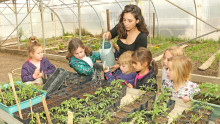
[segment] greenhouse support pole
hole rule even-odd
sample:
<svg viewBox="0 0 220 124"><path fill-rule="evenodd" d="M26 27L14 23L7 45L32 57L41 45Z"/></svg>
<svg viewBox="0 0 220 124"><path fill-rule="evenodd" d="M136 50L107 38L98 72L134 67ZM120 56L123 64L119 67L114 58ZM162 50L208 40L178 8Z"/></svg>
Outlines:
<svg viewBox="0 0 220 124"><path fill-rule="evenodd" d="M46 53L45 48L46 45L45 44L44 29L44 24L43 11L43 6L42 1L44 0L40 0L40 11L41 15L42 29L42 36L44 47L44 53Z"/></svg>
<svg viewBox="0 0 220 124"><path fill-rule="evenodd" d="M155 13L153 13L153 38L155 38Z"/></svg>
<svg viewBox="0 0 220 124"><path fill-rule="evenodd" d="M81 10L80 5L80 0L78 0L78 15L79 29L79 37L81 41L81 13L80 8Z"/></svg>
<svg viewBox="0 0 220 124"><path fill-rule="evenodd" d="M18 26L18 20L17 13L17 9L16 0L13 0L14 11L16 20L16 26ZM17 27L17 41L19 51L20 49L20 39L19 41L20 38L19 33L19 29ZM21 33L21 32L20 31L20 33Z"/></svg>
<svg viewBox="0 0 220 124"><path fill-rule="evenodd" d="M198 27L198 19L196 18L196 38L198 35L198 31L197 33L198 29L197 31ZM195 11L196 17L198 16L197 14L197 10L196 1L194 0Z"/></svg>
<svg viewBox="0 0 220 124"><path fill-rule="evenodd" d="M27 4L27 11L30 15L29 14L29 18L31 29L31 36L33 36L33 32L32 19L31 12L29 12L30 2L29 0L26 0Z"/></svg>
<svg viewBox="0 0 220 124"><path fill-rule="evenodd" d="M53 20L52 20L54 24L55 32L55 43L56 41L56 20L55 13L53 13L52 16L53 16ZM52 5L54 5L54 4L53 0L52 1Z"/></svg>
<svg viewBox="0 0 220 124"><path fill-rule="evenodd" d="M110 31L110 20L109 13L109 9L106 10L107 20L107 31Z"/></svg>
<svg viewBox="0 0 220 124"><path fill-rule="evenodd" d="M150 15L151 17L150 12L151 14L150 7L151 0L149 0L149 36L148 34L150 43L150 50L151 48L151 22L150 19L151 21Z"/></svg>

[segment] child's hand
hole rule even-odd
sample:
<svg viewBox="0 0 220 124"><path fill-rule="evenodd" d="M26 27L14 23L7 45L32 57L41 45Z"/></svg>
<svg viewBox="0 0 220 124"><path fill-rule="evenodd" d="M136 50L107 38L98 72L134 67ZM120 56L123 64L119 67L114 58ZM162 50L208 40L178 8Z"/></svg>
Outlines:
<svg viewBox="0 0 220 124"><path fill-rule="evenodd" d="M109 72L109 67L108 67L103 64L103 70L105 73Z"/></svg>
<svg viewBox="0 0 220 124"><path fill-rule="evenodd" d="M128 88L133 88L133 85L129 83L127 85Z"/></svg>
<svg viewBox="0 0 220 124"><path fill-rule="evenodd" d="M41 73L38 75L38 79L39 78L43 77L43 73Z"/></svg>
<svg viewBox="0 0 220 124"><path fill-rule="evenodd" d="M119 68L120 67L119 64L116 64L116 65L109 67L112 68L113 68L112 71L113 72Z"/></svg>
<svg viewBox="0 0 220 124"><path fill-rule="evenodd" d="M38 69L35 69L33 76L34 79L38 79L39 78L40 70L41 69L36 68Z"/></svg>
<svg viewBox="0 0 220 124"><path fill-rule="evenodd" d="M182 99L184 102L185 103L189 102L190 100L190 98L186 96L187 97L182 97Z"/></svg>

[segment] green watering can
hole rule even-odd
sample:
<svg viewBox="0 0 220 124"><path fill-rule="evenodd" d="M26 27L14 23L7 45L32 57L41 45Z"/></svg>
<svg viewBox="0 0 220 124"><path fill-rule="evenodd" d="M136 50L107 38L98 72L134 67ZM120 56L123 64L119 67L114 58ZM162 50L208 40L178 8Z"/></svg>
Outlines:
<svg viewBox="0 0 220 124"><path fill-rule="evenodd" d="M115 65L116 63L113 51L112 44L111 44L109 39L106 43L105 39L104 37L102 44L102 45L99 50L100 55L102 63L106 66L110 67L111 66ZM110 70L112 70L111 68Z"/></svg>

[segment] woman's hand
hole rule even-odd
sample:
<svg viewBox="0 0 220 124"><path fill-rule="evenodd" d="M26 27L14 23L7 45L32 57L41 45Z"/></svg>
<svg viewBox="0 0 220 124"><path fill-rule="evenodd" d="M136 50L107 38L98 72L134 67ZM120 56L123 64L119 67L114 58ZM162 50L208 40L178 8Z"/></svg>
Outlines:
<svg viewBox="0 0 220 124"><path fill-rule="evenodd" d="M112 72L113 72L119 68L120 66L121 65L117 64L116 65L109 67L112 68Z"/></svg>
<svg viewBox="0 0 220 124"><path fill-rule="evenodd" d="M190 100L190 98L186 96L187 97L182 97L182 99L184 102L185 103L189 102Z"/></svg>
<svg viewBox="0 0 220 124"><path fill-rule="evenodd" d="M107 41L107 39L111 39L111 37L112 37L110 32L107 32L103 34L103 40L105 37Z"/></svg>

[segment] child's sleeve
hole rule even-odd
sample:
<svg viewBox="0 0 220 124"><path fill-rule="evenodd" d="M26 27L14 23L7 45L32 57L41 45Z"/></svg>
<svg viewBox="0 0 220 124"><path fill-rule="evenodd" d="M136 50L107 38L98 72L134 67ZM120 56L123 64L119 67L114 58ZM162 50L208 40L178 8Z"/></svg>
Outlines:
<svg viewBox="0 0 220 124"><path fill-rule="evenodd" d="M21 76L22 82L32 81L36 79L33 78L33 76L34 75L29 73L27 68L23 66L22 65Z"/></svg>
<svg viewBox="0 0 220 124"><path fill-rule="evenodd" d="M50 63L50 62L46 57L45 60L46 58L44 65L45 63L45 66L46 68L44 73L47 74L52 74L56 69L54 65Z"/></svg>
<svg viewBox="0 0 220 124"><path fill-rule="evenodd" d="M197 84L196 83L192 83L191 85L190 83L191 91L188 93L190 93L189 96L190 96L195 93L198 92L200 92L200 90Z"/></svg>
<svg viewBox="0 0 220 124"><path fill-rule="evenodd" d="M97 52L93 51L92 53L92 57L96 59L94 60L101 60L101 58L99 52Z"/></svg>
<svg viewBox="0 0 220 124"><path fill-rule="evenodd" d="M72 67L78 74L87 75L92 75L93 73L93 68L88 65L86 66L79 63L81 62L79 62L74 61L70 63L70 67Z"/></svg>
<svg viewBox="0 0 220 124"><path fill-rule="evenodd" d="M115 79L115 78L112 72L110 71L104 74L104 75L108 81L111 81Z"/></svg>

